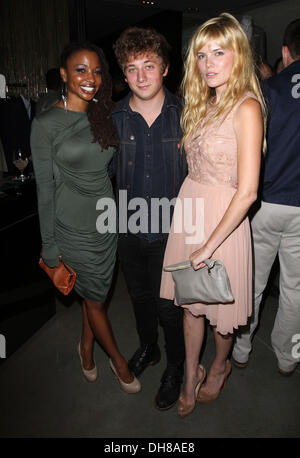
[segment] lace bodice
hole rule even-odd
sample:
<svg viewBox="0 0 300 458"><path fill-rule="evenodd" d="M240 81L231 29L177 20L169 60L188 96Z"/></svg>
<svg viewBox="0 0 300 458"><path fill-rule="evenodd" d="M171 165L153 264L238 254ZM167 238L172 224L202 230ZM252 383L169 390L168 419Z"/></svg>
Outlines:
<svg viewBox="0 0 300 458"><path fill-rule="evenodd" d="M189 172L189 178L203 184L214 186L224 186L235 187L237 183L237 143L233 123L235 113L239 105L245 100L250 97L257 100L256 96L251 92L247 92L226 117L223 122L215 121L207 127L203 133L199 135L201 130L201 126L195 130L193 134L188 138L184 145L186 153ZM208 111L208 117L211 115L213 108Z"/></svg>

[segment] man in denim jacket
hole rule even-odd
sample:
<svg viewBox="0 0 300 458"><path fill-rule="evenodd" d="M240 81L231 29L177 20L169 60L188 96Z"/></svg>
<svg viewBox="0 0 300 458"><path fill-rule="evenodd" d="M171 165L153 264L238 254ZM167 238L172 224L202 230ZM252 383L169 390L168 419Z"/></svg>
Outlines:
<svg viewBox="0 0 300 458"><path fill-rule="evenodd" d="M184 343L182 318L182 311L170 301L159 298L160 285L164 254L172 213L174 201L187 172L185 155L180 146L181 135L180 120L182 105L179 99L169 92L163 85L163 79L168 74L169 60L169 46L164 37L152 29L130 27L123 32L114 46L116 57L131 91L127 96L117 103L113 113L113 118L120 140L119 149L113 161L112 168L116 178L117 198L119 205L119 238L118 251L121 266L133 305L140 345L129 362L129 368L137 377L149 366L160 361L160 350L157 342L158 336L158 321L162 325L165 337L167 367L162 377L160 387L155 399L155 404L158 409L165 410L173 406L179 397L183 375L184 353Z"/></svg>

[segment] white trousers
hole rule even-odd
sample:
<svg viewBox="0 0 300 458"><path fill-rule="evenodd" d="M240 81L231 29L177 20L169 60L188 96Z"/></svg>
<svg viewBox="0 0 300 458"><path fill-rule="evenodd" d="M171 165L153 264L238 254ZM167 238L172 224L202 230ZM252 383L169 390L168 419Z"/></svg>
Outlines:
<svg viewBox="0 0 300 458"><path fill-rule="evenodd" d="M299 342L300 338L300 207L274 204L262 202L261 208L255 215L251 223L253 236L254 256L254 306L253 315L250 322L250 330L243 333L236 338L232 355L238 362L247 362L252 347L251 340L258 323L259 310L263 292L266 286L272 265L277 254L279 255L280 271L279 285L280 291L278 309L271 336L272 345L278 360L278 367L285 371L292 371L300 360Z"/></svg>

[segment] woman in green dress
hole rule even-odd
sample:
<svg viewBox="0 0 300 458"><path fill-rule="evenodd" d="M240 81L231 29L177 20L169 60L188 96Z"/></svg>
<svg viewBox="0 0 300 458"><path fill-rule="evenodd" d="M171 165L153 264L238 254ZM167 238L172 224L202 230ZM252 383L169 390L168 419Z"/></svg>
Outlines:
<svg viewBox="0 0 300 458"><path fill-rule="evenodd" d="M112 186L107 173L107 167L114 153L114 147L117 143L117 137L111 119L112 104L111 97L111 82L107 64L102 50L90 43L74 43L67 46L61 56L61 76L65 86L65 91L61 101L35 118L32 126L31 139L32 155L37 187L39 215L42 240L42 256L45 263L52 268L59 264L59 256L74 269L77 275L75 289L82 299L83 326L81 339L78 345L78 351L84 376L90 381L97 379L97 368L93 359L93 347L95 338L110 356L110 366L120 383L122 389L131 393L141 390L140 382L130 373L126 360L118 350L107 314L105 300L111 285L116 254L117 234L108 232L97 231L96 222L100 212L95 207L100 198L113 198Z"/></svg>

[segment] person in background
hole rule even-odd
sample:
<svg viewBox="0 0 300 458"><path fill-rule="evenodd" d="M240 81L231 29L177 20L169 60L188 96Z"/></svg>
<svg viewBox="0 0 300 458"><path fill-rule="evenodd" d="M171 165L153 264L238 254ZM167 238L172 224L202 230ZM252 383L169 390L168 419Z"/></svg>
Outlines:
<svg viewBox="0 0 300 458"><path fill-rule="evenodd" d="M274 65L274 74L276 74L280 73L283 69L284 67L282 57L279 57L276 61Z"/></svg>
<svg viewBox="0 0 300 458"><path fill-rule="evenodd" d="M258 66L259 76L260 80L264 80L270 78L272 75L273 77L273 72L272 68L268 63L261 61L261 62Z"/></svg>
<svg viewBox="0 0 300 458"><path fill-rule="evenodd" d="M62 86L62 82L60 74L59 68L52 68L47 71L46 76L47 93L40 97L36 104L36 109L35 111L36 115L49 108L56 104L61 98Z"/></svg>
<svg viewBox="0 0 300 458"><path fill-rule="evenodd" d="M184 331L186 351L186 379L178 404L178 415L183 418L193 411L197 401L201 403L211 402L217 399L231 371L229 356L232 347L234 331L246 324L252 312L252 252L250 226L247 214L250 207L256 199L259 180L261 155L264 133L264 103L249 42L245 33L236 19L227 12L209 20L199 27L193 36L188 50L182 87L185 102L181 119L183 130L183 144L186 151L189 173L180 190L178 200L182 207L176 205L164 260L164 267L190 259L195 270L205 266L204 260L212 257L222 261L226 268L230 281L234 302L222 304L193 303L184 305ZM213 328L216 352L205 383L206 371L199 361L205 330L205 317ZM192 199L193 225L197 228L203 227L203 237L198 236L196 241L190 241L192 235L189 230L176 231L176 219L186 214L185 203ZM161 297L172 300L174 296L174 282L170 272L162 272ZM197 211L198 201L204 202L203 211Z"/></svg>
<svg viewBox="0 0 300 458"><path fill-rule="evenodd" d="M128 93L128 86L124 80L124 79L123 75L116 74L112 79L112 101L117 102L125 97Z"/></svg>
<svg viewBox="0 0 300 458"><path fill-rule="evenodd" d="M249 357L252 347L252 338L258 323L260 305L273 263L278 253L279 257L279 300L278 309L271 336L272 345L278 362L278 370L281 375L290 375L295 371L300 360L300 353L293 349L299 340L300 326L300 287L299 276L300 254L300 102L299 76L300 72L300 19L296 19L287 26L284 34L282 50L282 57L284 68L281 72L264 82L263 89L267 102L269 116L268 120L267 151L264 168L263 191L261 206L252 220L255 268L254 283L255 292L254 299L254 314L249 330L236 339L233 351L233 362L237 367L244 368L248 365Z"/></svg>
<svg viewBox="0 0 300 458"><path fill-rule="evenodd" d="M101 213L97 210L97 205L101 199L113 199L113 190L107 171L107 167L114 153L117 142L117 135L111 119L112 106L111 93L111 81L106 60L102 50L92 44L86 43L72 43L64 49L61 58L61 76L65 85L64 98L51 108L42 112L33 121L31 136L32 154L37 187L39 216L42 241L42 257L48 267L53 268L58 265L60 257L77 273L74 289L82 299L82 335L77 347L83 373L86 379L91 382L96 380L98 372L93 357L93 348L95 340L99 342L109 356L110 366L118 380L122 389L128 393L135 393L141 390L140 382L132 375L125 359L118 349L107 313L105 301L111 285L116 257L117 237L116 233L101 230L95 225Z"/></svg>
<svg viewBox="0 0 300 458"><path fill-rule="evenodd" d="M133 27L125 30L116 42L114 48L117 59L130 89L129 94L116 104L113 114L113 119L120 138L120 146L111 168L116 177L116 190L127 192L128 203L133 198L142 198L150 212L142 210L141 218L146 222L146 228L134 229L129 228L119 235L118 252L121 266L133 305L140 346L129 361L129 368L138 378L147 367L159 362L161 354L158 344L158 321L162 326L165 338L167 366L162 376L160 387L155 398L155 407L161 410L169 409L177 402L183 377L184 347L182 311L173 307L173 302L159 298L162 265L170 222L170 213L167 220L168 230L162 228L162 214L156 215L151 210L151 205L154 199L163 199L169 203L176 197L186 174L185 153L180 151L180 141L182 134L180 125L181 103L163 84L169 68L169 46L165 38L155 30ZM151 231L151 225L157 226L156 230Z"/></svg>

